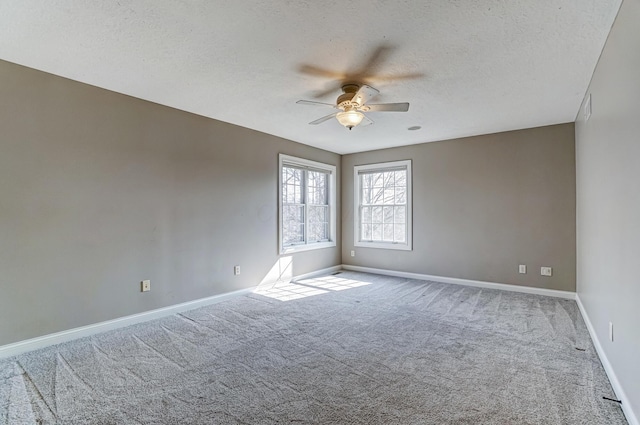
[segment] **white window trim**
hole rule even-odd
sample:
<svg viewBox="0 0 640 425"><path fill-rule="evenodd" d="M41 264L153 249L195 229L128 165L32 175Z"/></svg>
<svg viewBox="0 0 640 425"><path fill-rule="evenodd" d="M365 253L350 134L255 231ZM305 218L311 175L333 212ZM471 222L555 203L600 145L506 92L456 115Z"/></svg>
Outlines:
<svg viewBox="0 0 640 425"><path fill-rule="evenodd" d="M336 191L336 166L296 157L283 154L279 154L278 173L278 250L279 254L289 254L297 252L334 247L336 246L336 204L337 200ZM329 173L329 241L322 242L308 243L284 247L282 235L283 228L282 223L283 202L282 197L282 168L285 162L304 168L306 167L323 171Z"/></svg>
<svg viewBox="0 0 640 425"><path fill-rule="evenodd" d="M411 160L398 161L354 166L354 246L359 247L398 250L412 251L412 177ZM360 241L360 223L361 205L360 194L361 190L360 183L359 172L370 170L383 170L386 168L396 168L399 167L406 167L407 171L407 197L406 214L407 234L406 243L376 242Z"/></svg>

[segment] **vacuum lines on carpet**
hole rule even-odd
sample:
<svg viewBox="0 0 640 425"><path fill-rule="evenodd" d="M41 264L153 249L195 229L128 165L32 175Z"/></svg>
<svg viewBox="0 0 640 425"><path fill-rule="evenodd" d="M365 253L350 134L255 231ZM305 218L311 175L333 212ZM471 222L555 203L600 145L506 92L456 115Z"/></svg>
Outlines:
<svg viewBox="0 0 640 425"><path fill-rule="evenodd" d="M533 295L351 272L344 273L258 289L256 293L192 311L65 343L0 361L0 424L11 424L497 424L626 424L618 404L602 398L615 397L574 301Z"/></svg>

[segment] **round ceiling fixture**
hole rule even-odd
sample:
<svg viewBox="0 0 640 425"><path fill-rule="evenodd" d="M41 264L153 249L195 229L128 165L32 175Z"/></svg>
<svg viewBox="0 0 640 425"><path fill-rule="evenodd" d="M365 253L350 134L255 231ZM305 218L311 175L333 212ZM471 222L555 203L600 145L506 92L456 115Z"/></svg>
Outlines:
<svg viewBox="0 0 640 425"><path fill-rule="evenodd" d="M337 113L336 117L340 124L350 130L361 123L364 117L364 114L354 109Z"/></svg>
<svg viewBox="0 0 640 425"><path fill-rule="evenodd" d="M408 127L409 132L410 131L414 131L419 130L423 127L419 126L410 126L412 127Z"/></svg>

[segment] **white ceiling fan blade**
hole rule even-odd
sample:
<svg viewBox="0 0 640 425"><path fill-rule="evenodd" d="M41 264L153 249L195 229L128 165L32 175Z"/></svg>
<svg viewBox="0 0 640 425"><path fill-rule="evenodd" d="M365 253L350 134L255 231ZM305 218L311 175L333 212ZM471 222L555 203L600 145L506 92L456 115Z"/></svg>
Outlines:
<svg viewBox="0 0 640 425"><path fill-rule="evenodd" d="M331 114L318 119L309 123L311 125L317 125L329 120L333 118L337 115L337 111L336 113Z"/></svg>
<svg viewBox="0 0 640 425"><path fill-rule="evenodd" d="M363 113L363 118L359 126L365 126L372 125L374 122L365 115Z"/></svg>
<svg viewBox="0 0 640 425"><path fill-rule="evenodd" d="M355 102L361 105L365 104L369 100L380 92L376 89L367 85L362 85L352 98L352 102Z"/></svg>
<svg viewBox="0 0 640 425"><path fill-rule="evenodd" d="M363 110L375 112L389 111L402 112L407 112L409 108L409 103L405 102L406 103L397 103L375 104L365 105L362 109Z"/></svg>
<svg viewBox="0 0 640 425"><path fill-rule="evenodd" d="M299 104L315 106L325 106L336 107L334 106L336 105L327 103L311 101L303 100L299 100L295 103Z"/></svg>

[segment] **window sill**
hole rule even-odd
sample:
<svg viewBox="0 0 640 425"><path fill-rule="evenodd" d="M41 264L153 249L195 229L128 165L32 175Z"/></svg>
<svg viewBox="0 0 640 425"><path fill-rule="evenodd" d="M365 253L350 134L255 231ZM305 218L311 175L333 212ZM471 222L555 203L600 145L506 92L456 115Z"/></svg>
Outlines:
<svg viewBox="0 0 640 425"><path fill-rule="evenodd" d="M324 242L309 244L304 244L292 246L285 247L281 249L281 254L290 254L304 251L308 251L333 247L336 247L336 241L330 241L328 242Z"/></svg>
<svg viewBox="0 0 640 425"><path fill-rule="evenodd" d="M378 249L397 250L412 251L412 246L408 244L399 244L379 242L372 242L356 241L353 245L357 247Z"/></svg>

